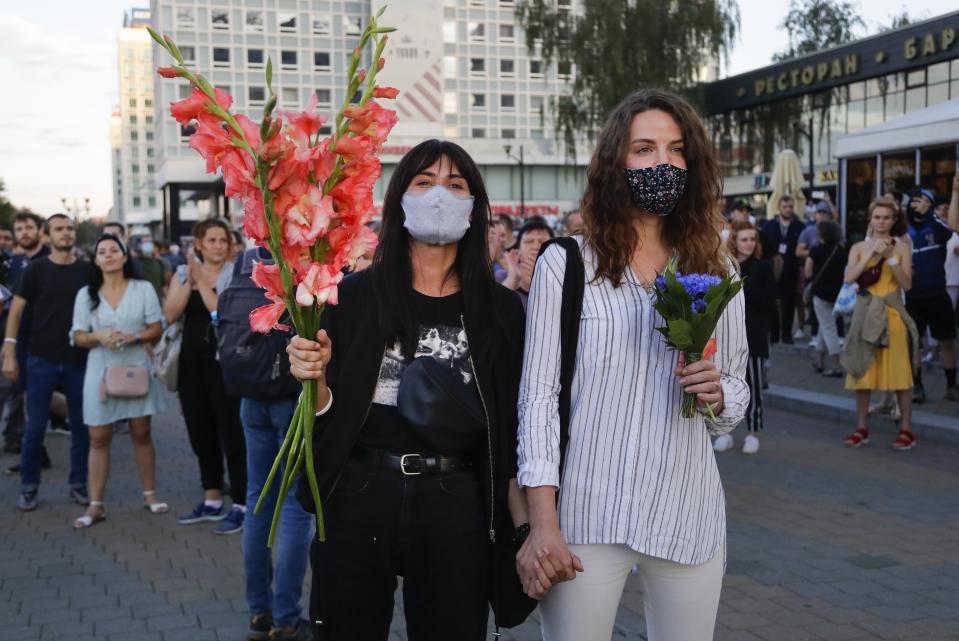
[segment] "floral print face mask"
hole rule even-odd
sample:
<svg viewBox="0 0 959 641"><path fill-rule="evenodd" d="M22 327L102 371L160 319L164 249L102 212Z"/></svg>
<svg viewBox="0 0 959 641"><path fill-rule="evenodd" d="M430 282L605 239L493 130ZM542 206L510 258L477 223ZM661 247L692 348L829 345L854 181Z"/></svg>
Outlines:
<svg viewBox="0 0 959 641"><path fill-rule="evenodd" d="M688 170L664 163L653 167L638 169L624 168L624 172L634 203L643 210L657 216L667 216L672 212L685 190Z"/></svg>

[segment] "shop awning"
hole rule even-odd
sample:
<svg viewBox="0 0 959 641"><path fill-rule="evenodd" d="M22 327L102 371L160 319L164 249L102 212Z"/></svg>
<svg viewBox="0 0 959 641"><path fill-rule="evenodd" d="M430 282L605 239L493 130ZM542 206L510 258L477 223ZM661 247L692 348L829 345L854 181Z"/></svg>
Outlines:
<svg viewBox="0 0 959 641"><path fill-rule="evenodd" d="M928 147L959 142L959 99L953 99L858 131L839 138L837 145L836 157L843 158L866 156L900 150Z"/></svg>

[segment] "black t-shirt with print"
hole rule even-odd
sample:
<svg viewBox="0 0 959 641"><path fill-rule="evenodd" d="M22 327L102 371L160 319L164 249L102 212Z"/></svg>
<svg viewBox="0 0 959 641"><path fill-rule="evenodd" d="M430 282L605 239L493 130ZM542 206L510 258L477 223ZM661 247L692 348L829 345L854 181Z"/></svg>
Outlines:
<svg viewBox="0 0 959 641"><path fill-rule="evenodd" d="M18 294L28 302L34 312L31 321L28 355L40 357L53 362L74 365L83 365L86 361L87 350L71 346L69 338L76 295L89 281L90 263L78 259L68 265L59 265L46 258L31 262L24 271Z"/></svg>
<svg viewBox="0 0 959 641"><path fill-rule="evenodd" d="M386 351L382 363L376 389L366 422L361 431L358 445L388 451L396 454L417 453L443 453L428 451L415 435L396 407L398 389L403 372L410 361L403 358L399 344ZM420 328L419 339L414 358L431 357L459 370L465 383L473 384L473 374L469 356L469 347L461 319L463 312L463 301L460 293L442 297L430 297L414 291L414 308Z"/></svg>

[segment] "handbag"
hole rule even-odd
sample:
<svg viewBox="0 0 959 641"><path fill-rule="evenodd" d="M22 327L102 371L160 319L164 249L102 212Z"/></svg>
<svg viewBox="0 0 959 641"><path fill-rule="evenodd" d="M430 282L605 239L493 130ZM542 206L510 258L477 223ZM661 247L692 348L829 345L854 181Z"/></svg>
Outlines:
<svg viewBox="0 0 959 641"><path fill-rule="evenodd" d="M836 316L851 316L855 308L859 288L858 284L843 283L833 308L833 314Z"/></svg>
<svg viewBox="0 0 959 641"><path fill-rule="evenodd" d="M110 366L105 369L100 385L99 391L100 401L105 403L111 398L139 398L145 396L149 393L149 372L146 367L119 365L117 366Z"/></svg>
<svg viewBox="0 0 959 641"><path fill-rule="evenodd" d="M825 272L826 268L833 258L838 250L839 246L838 243L825 262L816 276L811 283L807 284L802 293L802 300L805 306L808 306L812 301L812 289L819 281Z"/></svg>
<svg viewBox="0 0 959 641"><path fill-rule="evenodd" d="M178 366L182 340L182 320L168 326L164 331L154 351L153 365L154 375L163 382L169 391L177 392L177 384Z"/></svg>
<svg viewBox="0 0 959 641"><path fill-rule="evenodd" d="M487 432L486 414L475 383L471 384L464 383L461 371L448 363L427 356L416 359L404 369L397 394L397 408L400 414L407 422L418 439L432 452L447 455L458 455L470 453Z"/></svg>

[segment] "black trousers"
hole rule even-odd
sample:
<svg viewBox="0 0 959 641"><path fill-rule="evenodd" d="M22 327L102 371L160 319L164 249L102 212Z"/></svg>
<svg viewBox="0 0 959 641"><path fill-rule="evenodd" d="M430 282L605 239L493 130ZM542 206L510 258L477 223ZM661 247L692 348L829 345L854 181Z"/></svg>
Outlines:
<svg viewBox="0 0 959 641"><path fill-rule="evenodd" d="M751 355L747 361L746 382L750 392L750 398L746 414L747 431L752 434L763 429L763 386L765 377L763 364L765 359Z"/></svg>
<svg viewBox="0 0 959 641"><path fill-rule="evenodd" d="M797 297L797 281L795 277L784 277L780 281L778 286L779 300L779 323L773 326L771 340L775 342L780 339L784 342L792 342L793 326Z"/></svg>
<svg viewBox="0 0 959 641"><path fill-rule="evenodd" d="M245 505L247 488L245 439L239 412L240 400L226 394L219 364L211 354L204 352L192 354L181 351L178 374L178 393L192 449L198 460L203 490L222 490L224 477L224 457L229 475L231 500L234 504Z"/></svg>
<svg viewBox="0 0 959 641"><path fill-rule="evenodd" d="M384 641L389 637L398 575L403 577L404 610L409 641L483 641L488 620L487 577L488 539L478 477L470 470L437 475L405 476L397 472L369 471L365 463L349 460L330 499L324 505L327 540L322 543L315 541L311 553L312 576L311 613L315 641Z"/></svg>

